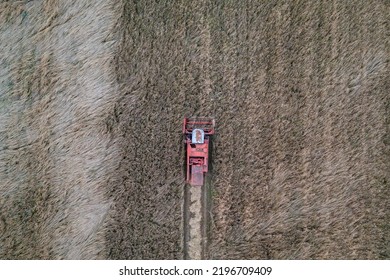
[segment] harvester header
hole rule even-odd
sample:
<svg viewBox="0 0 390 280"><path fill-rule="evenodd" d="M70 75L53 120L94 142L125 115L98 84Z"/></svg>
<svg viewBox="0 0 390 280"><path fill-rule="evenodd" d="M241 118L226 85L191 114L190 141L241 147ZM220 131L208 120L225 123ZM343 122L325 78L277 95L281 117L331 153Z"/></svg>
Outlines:
<svg viewBox="0 0 390 280"><path fill-rule="evenodd" d="M208 172L209 162L208 164L209 156L209 148L211 136L214 134L215 125L215 121L213 118L199 117L194 117L190 118L184 118L183 125L183 133L185 138L186 150L186 182L193 186L203 186L205 174Z"/></svg>

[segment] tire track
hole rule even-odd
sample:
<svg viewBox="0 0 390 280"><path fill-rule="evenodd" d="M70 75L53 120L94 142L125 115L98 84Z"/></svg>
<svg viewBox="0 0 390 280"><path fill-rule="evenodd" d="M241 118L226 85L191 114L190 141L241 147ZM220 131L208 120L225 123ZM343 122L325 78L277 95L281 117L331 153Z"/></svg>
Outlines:
<svg viewBox="0 0 390 280"><path fill-rule="evenodd" d="M200 187L186 184L184 189L183 204L183 259L208 259L209 254L208 253L210 229L210 221L211 203L210 192L211 188L210 179L206 177L206 182L204 186Z"/></svg>
<svg viewBox="0 0 390 280"><path fill-rule="evenodd" d="M189 215L189 199L190 201L189 192L189 187L187 184L184 186L183 205L182 211L183 215L183 233L182 231L183 239L183 259L189 259L188 252L189 231L189 223L188 223L190 218Z"/></svg>
<svg viewBox="0 0 390 280"><path fill-rule="evenodd" d="M204 253L203 249L204 237L202 229L204 220L203 215L202 207L203 201L202 197L204 193L201 187L196 187L188 185L186 187L187 191L185 196L184 219L185 220L184 237L185 242L184 245L185 259L203 259Z"/></svg>

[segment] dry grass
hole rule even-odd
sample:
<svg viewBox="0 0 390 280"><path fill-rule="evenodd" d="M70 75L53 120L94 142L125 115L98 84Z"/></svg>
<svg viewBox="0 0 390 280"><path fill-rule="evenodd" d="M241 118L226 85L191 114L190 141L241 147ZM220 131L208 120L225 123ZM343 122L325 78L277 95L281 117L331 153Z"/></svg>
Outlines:
<svg viewBox="0 0 390 280"><path fill-rule="evenodd" d="M212 48L220 51L211 56L211 61L221 61L210 74L214 93L221 93L215 113L219 124L214 156L215 197L213 210L215 223L210 251L210 258L275 258L279 259L336 258L389 258L389 234L387 230L389 213L389 81L389 43L386 31L390 7L384 3L357 1L351 4L335 0L333 4L322 2L298 2L291 4L277 2L256 6L252 0L224 5L211 5L210 9Z"/></svg>
<svg viewBox="0 0 390 280"><path fill-rule="evenodd" d="M185 53L179 50L185 36L185 15L181 13L184 3L179 4L164 2L159 4L149 1L142 1L135 3L129 1L124 4L122 17L118 27L121 32L119 49L116 58L115 67L121 94L109 123L112 124L113 136L121 149L120 166L117 172L119 183L111 189L111 194L115 203L113 217L108 227L107 239L110 252L109 258L154 259L168 258L173 259L182 258L181 239L181 208L183 192L183 157L181 125L188 88L183 85L185 70L185 60L189 59Z"/></svg>
<svg viewBox="0 0 390 280"><path fill-rule="evenodd" d="M113 4L106 1L52 1L29 1L5 2L0 5L0 44L1 48L0 89L0 257L6 259L56 259L60 258L75 259L105 258L104 224L111 202L106 195L109 175L118 165L114 146L109 145L110 137L106 128L105 121L113 106L114 79L109 68L114 45L110 36L116 19Z"/></svg>
<svg viewBox="0 0 390 280"><path fill-rule="evenodd" d="M386 35L389 7L385 2L325 3L296 2L292 4L277 1L258 4L254 1L195 2L181 1L154 3L145 1L136 5L127 3L124 15L121 49L117 61L119 80L130 101L122 106L121 111L129 128L119 130L135 136L129 138L129 157L125 169L130 167L135 181L129 189L152 185L153 180L165 180L171 173L180 174L179 123L183 115L215 115L218 125L213 154L214 183L212 240L209 256L215 258L389 258L388 215L389 176L388 109L389 43ZM150 235L142 238L131 252L139 252L144 248L164 248L169 240L161 236L157 246ZM148 190L147 194L137 194L133 200L135 205L145 205L156 190ZM177 257L175 254L154 255L145 251L135 256L144 257ZM133 229L141 233L147 232L142 222ZM151 226L151 236L159 229Z"/></svg>
<svg viewBox="0 0 390 280"><path fill-rule="evenodd" d="M390 6L387 1L204 1L111 1L77 1L73 4L51 0L0 3L0 46L4 54L0 58L0 258L100 258L131 259L182 258L181 239L181 207L183 191L183 148L180 126L183 115L214 115L218 124L212 156L213 201L210 258L337 259L354 258L363 259L390 258L390 171L389 24Z"/></svg>

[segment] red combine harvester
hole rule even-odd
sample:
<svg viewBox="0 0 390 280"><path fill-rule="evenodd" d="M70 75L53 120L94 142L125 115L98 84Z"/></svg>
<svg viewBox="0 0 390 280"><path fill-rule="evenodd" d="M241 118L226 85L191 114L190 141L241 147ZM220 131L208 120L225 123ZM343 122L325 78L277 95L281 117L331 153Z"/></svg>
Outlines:
<svg viewBox="0 0 390 280"><path fill-rule="evenodd" d="M183 127L183 133L185 138L186 148L186 162L187 166L186 179L189 184L193 186L202 186L204 183L204 173L208 173L208 165L209 151L210 137L214 134L215 120L212 118L184 118Z"/></svg>

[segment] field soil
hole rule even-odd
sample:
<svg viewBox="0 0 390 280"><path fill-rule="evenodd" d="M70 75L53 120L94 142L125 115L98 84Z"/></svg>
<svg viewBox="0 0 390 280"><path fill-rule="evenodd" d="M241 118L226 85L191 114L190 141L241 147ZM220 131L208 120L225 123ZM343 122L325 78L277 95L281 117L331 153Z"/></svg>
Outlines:
<svg viewBox="0 0 390 280"><path fill-rule="evenodd" d="M216 121L216 134L213 138L207 192L208 208L198 210L209 215L200 229L207 245L202 257L214 259L390 259L390 5L388 1L178 1L66 1L47 0L43 1L1 1L0 6L0 232L0 258L135 259L184 259L184 146L180 127L184 116L213 116ZM190 243L199 245L198 236Z"/></svg>

